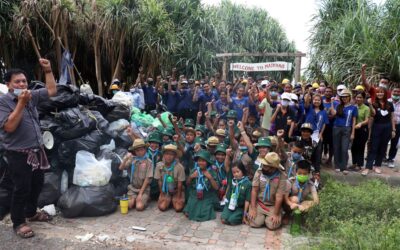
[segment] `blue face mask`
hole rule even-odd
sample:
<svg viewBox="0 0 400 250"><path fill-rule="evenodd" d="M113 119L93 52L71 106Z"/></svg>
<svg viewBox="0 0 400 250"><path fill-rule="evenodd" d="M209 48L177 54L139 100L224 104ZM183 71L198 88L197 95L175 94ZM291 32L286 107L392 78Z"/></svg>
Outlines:
<svg viewBox="0 0 400 250"><path fill-rule="evenodd" d="M292 152L292 156L291 154L293 162L296 162L302 159L302 155L301 154L296 152Z"/></svg>
<svg viewBox="0 0 400 250"><path fill-rule="evenodd" d="M117 90L113 90L112 93L114 95L119 91Z"/></svg>
<svg viewBox="0 0 400 250"><path fill-rule="evenodd" d="M25 89L14 89L13 91L14 95L18 97L20 94L21 96L22 91L27 90Z"/></svg>
<svg viewBox="0 0 400 250"><path fill-rule="evenodd" d="M277 92L273 91L271 92L270 93L270 94L271 97L275 97L279 94Z"/></svg>

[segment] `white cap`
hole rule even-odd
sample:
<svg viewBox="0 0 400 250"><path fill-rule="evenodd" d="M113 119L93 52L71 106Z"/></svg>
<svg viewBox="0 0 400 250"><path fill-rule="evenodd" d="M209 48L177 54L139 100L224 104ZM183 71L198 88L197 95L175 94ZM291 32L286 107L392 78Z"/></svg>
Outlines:
<svg viewBox="0 0 400 250"><path fill-rule="evenodd" d="M271 83L267 80L263 80L260 85L263 86L267 86Z"/></svg>
<svg viewBox="0 0 400 250"><path fill-rule="evenodd" d="M291 100L291 96L290 93L288 93L284 92L281 96L281 99L284 100L285 99L290 101Z"/></svg>
<svg viewBox="0 0 400 250"><path fill-rule="evenodd" d="M292 93L289 95L291 96L291 100L294 101L298 101L298 96L296 94Z"/></svg>
<svg viewBox="0 0 400 250"><path fill-rule="evenodd" d="M339 86L338 84L337 90L340 91L348 88L344 85L342 84L340 84Z"/></svg>

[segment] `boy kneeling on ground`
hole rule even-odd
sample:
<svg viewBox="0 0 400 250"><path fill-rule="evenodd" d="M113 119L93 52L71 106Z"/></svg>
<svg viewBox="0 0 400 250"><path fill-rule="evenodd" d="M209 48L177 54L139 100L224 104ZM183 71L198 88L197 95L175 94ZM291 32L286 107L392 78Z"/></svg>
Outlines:
<svg viewBox="0 0 400 250"><path fill-rule="evenodd" d="M297 169L295 177L289 178L288 183L288 188L289 192L285 196L285 203L289 206L291 210L299 209L301 212L305 212L309 210L313 206L317 205L319 202L319 197L313 182L310 180L311 164L306 160L300 160L297 164Z"/></svg>
<svg viewBox="0 0 400 250"><path fill-rule="evenodd" d="M186 179L184 167L177 161L178 150L177 145L169 144L163 147L163 160L158 163L154 174L154 178L158 181L160 191L160 195L158 201L158 208L162 211L167 210L170 206L172 199L172 204L176 212L180 212L183 210L185 199L183 188L183 183Z"/></svg>
<svg viewBox="0 0 400 250"><path fill-rule="evenodd" d="M283 168L280 164L280 159L277 153L273 152L269 152L263 159L260 159L261 166L256 172L253 179L250 208L248 216L250 222L250 226L256 228L265 225L270 230L277 230L281 225L282 217L282 213L281 209L284 198L287 192L287 176Z"/></svg>
<svg viewBox="0 0 400 250"><path fill-rule="evenodd" d="M153 176L153 170L152 161L148 159L146 153L147 147L143 139L135 139L133 145L128 149L129 153L125 156L119 167L120 171L121 170L131 167L128 172L130 177L130 183L128 186L129 208L131 209L135 207L137 211L143 211L147 205L149 199L150 193L150 187L151 179Z"/></svg>

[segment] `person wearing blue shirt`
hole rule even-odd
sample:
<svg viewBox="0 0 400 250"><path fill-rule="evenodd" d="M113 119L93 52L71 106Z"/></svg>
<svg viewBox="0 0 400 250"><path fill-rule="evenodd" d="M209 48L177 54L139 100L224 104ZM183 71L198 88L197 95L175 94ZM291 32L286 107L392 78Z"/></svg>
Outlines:
<svg viewBox="0 0 400 250"><path fill-rule="evenodd" d="M193 89L189 89L185 87L184 87L179 90L179 92L181 97L177 108L179 116L181 117L188 118L195 120L198 112L198 103L193 101L193 97L195 90Z"/></svg>
<svg viewBox="0 0 400 250"><path fill-rule="evenodd" d="M249 106L249 99L246 95L245 97L244 94L245 90L243 86L239 86L237 90L236 97L229 97L229 99L228 99L232 106L232 109L236 111L237 113L237 118L239 121L242 120L243 112L244 108L248 108Z"/></svg>
<svg viewBox="0 0 400 250"><path fill-rule="evenodd" d="M214 98L214 100L216 99L212 91L209 83L204 83L203 87L203 91L199 91L198 88L195 92L193 101L199 103L199 110L203 112L203 113L207 112L207 103L212 101Z"/></svg>
<svg viewBox="0 0 400 250"><path fill-rule="evenodd" d="M154 82L152 78L148 78L146 83L143 86L142 84L143 95L144 93L145 106L145 110L148 114L152 110L156 110L157 98L157 90L155 86L154 87Z"/></svg>
<svg viewBox="0 0 400 250"><path fill-rule="evenodd" d="M328 116L324 108L321 95L317 94L312 97L312 104L310 104L310 100L307 95L305 102L305 109L306 113L305 122L311 124L312 126L314 137L313 139L318 143L313 157L313 165L316 173L320 172L320 167L322 155L322 147L323 133L326 126L329 123Z"/></svg>
<svg viewBox="0 0 400 250"><path fill-rule="evenodd" d="M229 102L228 103L227 92L223 90L223 91L220 92L220 99L218 99L215 103L215 108L221 119L226 119L227 112L231 109L231 106Z"/></svg>
<svg viewBox="0 0 400 250"><path fill-rule="evenodd" d="M177 109L180 99L180 95L178 91L177 90L177 82L168 83L168 89L166 93L164 91L163 95L163 99L164 103L166 106L168 111L175 115L177 114Z"/></svg>
<svg viewBox="0 0 400 250"><path fill-rule="evenodd" d="M354 139L356 117L358 116L358 111L356 106L351 105L350 101L351 97L351 93L347 88L340 93L340 103L335 109L331 105L331 113L335 116L335 120L333 126L333 133L334 155L335 167L337 172L341 172L344 174L348 174L348 171L346 170L348 161L348 150L350 145L350 141Z"/></svg>
<svg viewBox="0 0 400 250"><path fill-rule="evenodd" d="M339 105L339 101L335 100L334 99L333 94L333 90L332 88L328 86L325 90L325 94L323 97L323 102L324 108L327 113L328 117L328 123L325 128L323 135L323 154L328 156L324 157L327 158L327 162L329 165L332 163L333 155L333 141L332 132L333 128L334 118L330 111L332 104L334 109Z"/></svg>

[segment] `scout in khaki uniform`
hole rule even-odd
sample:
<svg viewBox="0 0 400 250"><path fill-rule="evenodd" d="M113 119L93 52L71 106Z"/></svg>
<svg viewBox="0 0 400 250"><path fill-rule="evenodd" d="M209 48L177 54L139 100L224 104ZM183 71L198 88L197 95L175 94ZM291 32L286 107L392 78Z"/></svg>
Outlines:
<svg viewBox="0 0 400 250"><path fill-rule="evenodd" d="M160 193L158 201L158 207L161 211L165 211L170 207L171 201L174 208L176 212L181 212L184 206L185 198L184 193L183 184L186 178L185 173L184 167L177 161L178 150L176 145L170 144L163 147L163 160L157 164L156 171L155 169L154 177L158 182Z"/></svg>
<svg viewBox="0 0 400 250"><path fill-rule="evenodd" d="M128 153L124 158L119 168L121 170L128 168L130 177L130 183L128 186L129 208L134 208L136 205L136 210L140 211L144 210L147 204L150 194L150 187L151 179L153 176L153 168L152 161L147 157L146 150L146 145L143 139L136 139L133 144L129 149L129 151L134 153Z"/></svg>
<svg viewBox="0 0 400 250"><path fill-rule="evenodd" d="M187 180L187 185L189 189L189 195L187 203L184 209L184 213L190 220L199 221L206 221L215 219L216 215L214 210L215 202L218 198L217 197L218 184L216 180L217 178L216 173L211 167L213 163L211 158L211 154L205 150L200 150L195 157L196 164L189 177Z"/></svg>
<svg viewBox="0 0 400 250"><path fill-rule="evenodd" d="M230 181L228 191L226 195L228 201L225 206L221 215L221 222L224 224L237 225L243 223L247 223L247 213L249 208L251 197L252 182L248 179L246 170L244 166L241 162L235 162L232 166L233 179Z"/></svg>
<svg viewBox="0 0 400 250"><path fill-rule="evenodd" d="M287 177L283 170L283 168L280 164L279 156L273 152L269 152L261 162L262 166L256 172L253 179L252 185L251 204L248 217L249 217L251 227L262 227L264 224L269 230L274 230L280 227L282 218L281 211L282 204L287 191Z"/></svg>
<svg viewBox="0 0 400 250"><path fill-rule="evenodd" d="M152 161L153 169L153 175L155 172L155 170L157 163L161 161L162 157L160 149L160 145L162 144L160 136L161 136L158 132L154 132L149 135L147 142L149 143L149 147L147 149L147 154L148 158ZM159 195L159 189L157 180L153 178L150 185L150 191L151 197L154 201L154 199L158 199Z"/></svg>
<svg viewBox="0 0 400 250"><path fill-rule="evenodd" d="M267 154L267 153L271 151L271 141L266 137L262 137L260 138L259 138L257 143L255 144L256 154L258 153L258 155L256 161L254 162L253 169L255 171L259 168L261 167L261 163L262 159L264 159Z"/></svg>
<svg viewBox="0 0 400 250"><path fill-rule="evenodd" d="M317 191L314 184L310 179L311 165L308 161L304 160L300 160L297 164L297 171L295 177L289 178L288 182L288 186L289 192L285 196L285 203L289 206L291 210L299 209L301 212L305 212L309 210L313 206L317 205L319 203L319 199Z"/></svg>

